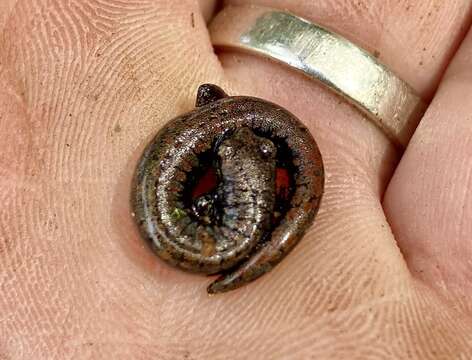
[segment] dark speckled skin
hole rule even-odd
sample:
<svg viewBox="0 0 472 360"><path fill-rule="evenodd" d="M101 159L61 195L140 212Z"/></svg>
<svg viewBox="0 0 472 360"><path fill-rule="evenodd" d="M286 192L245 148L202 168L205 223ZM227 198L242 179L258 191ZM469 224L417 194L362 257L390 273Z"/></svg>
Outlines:
<svg viewBox="0 0 472 360"><path fill-rule="evenodd" d="M162 128L146 149L138 166L134 188L133 201L134 211L142 236L148 239L158 256L171 264L189 271L208 274L223 273L208 289L209 293L224 292L241 286L257 278L270 270L285 257L298 242L313 221L320 204L324 183L324 173L322 161L317 145L309 132L293 115L276 105L260 99L249 97L229 97L216 85L206 84L199 87L195 110L171 121ZM186 207L183 197L184 185L189 174L199 166L199 155L214 149L219 165L219 183L216 196L219 200L219 220L199 219L191 208ZM275 174L276 154L275 140L285 142L290 150L296 170L294 177L294 193L290 200L290 207L276 227L270 232L275 200ZM221 134L226 134L220 143Z"/></svg>

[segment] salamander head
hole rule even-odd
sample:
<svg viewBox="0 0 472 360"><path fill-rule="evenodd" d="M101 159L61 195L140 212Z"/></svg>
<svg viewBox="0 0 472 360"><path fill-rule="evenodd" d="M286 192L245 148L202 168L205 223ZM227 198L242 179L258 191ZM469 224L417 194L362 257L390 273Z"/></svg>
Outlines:
<svg viewBox="0 0 472 360"><path fill-rule="evenodd" d="M276 148L274 144L271 140L256 135L253 131L246 127L244 127L239 129L230 137L222 142L218 148L218 155L223 166L229 163L236 163L245 161L270 162L274 161L276 156ZM238 165L244 166L244 162Z"/></svg>

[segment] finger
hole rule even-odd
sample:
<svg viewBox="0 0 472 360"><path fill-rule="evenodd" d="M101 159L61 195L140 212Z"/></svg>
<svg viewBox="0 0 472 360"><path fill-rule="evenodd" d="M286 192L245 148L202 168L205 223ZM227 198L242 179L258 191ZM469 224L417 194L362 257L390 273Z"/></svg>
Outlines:
<svg viewBox="0 0 472 360"><path fill-rule="evenodd" d="M201 13L203 17L206 22L209 22L215 14L218 4L217 0L199 0L199 2Z"/></svg>
<svg viewBox="0 0 472 360"><path fill-rule="evenodd" d="M0 198L3 204L0 219L0 328L1 358L40 358L65 357L91 352L96 358L107 344L88 349L88 342L113 342L112 338L128 332L123 329L145 314L153 314L165 301L156 295L159 288L156 259L138 236L131 218L128 202L136 159L148 140L164 122L192 108L197 86L202 82L218 82L221 74L209 40L205 23L196 1L19 1L11 8L0 38ZM173 280L164 276L159 283L168 290L166 297L173 291ZM155 314L143 326L159 333ZM141 316L127 310L123 316L122 305L132 310L136 305ZM108 351L112 354L131 350L119 347ZM181 275L183 282L191 283L195 278ZM101 339L100 333L111 334L109 339ZM151 291L152 297L143 286L143 281Z"/></svg>
<svg viewBox="0 0 472 360"><path fill-rule="evenodd" d="M469 33L444 77L440 87L425 117L418 128L394 176L386 194L384 205L397 239L415 275L421 278L438 289L457 293L464 300L463 305L470 307L470 302L466 301L472 292L472 240L472 125L471 121L472 107L472 73L470 69L472 52L472 33Z"/></svg>
<svg viewBox="0 0 472 360"><path fill-rule="evenodd" d="M295 251L286 274L297 274L298 286L303 289L311 288L303 282L314 278L323 279L328 278L335 283L340 280L325 273L349 264L351 279L356 283L372 275L362 266L372 267L376 278L388 277L393 270L398 278L407 277L402 260L381 209L380 200L399 155L376 127L330 92L291 70L254 56L223 49L218 53L229 80L238 88L238 92L254 94L274 101L285 106L305 122L319 143L327 172L327 181L325 195L319 218L313 229L313 241L305 241ZM435 84L457 41L461 39L464 25L469 22L470 2L450 3L448 9L436 6L432 2L417 8L403 4L379 2L306 2L258 1L252 2L287 9L301 16L318 22L338 32L347 34L357 42L380 52L381 60L395 69L399 76L409 81L425 96L434 90ZM441 31L435 31L446 15L456 20L446 22L449 44ZM410 71L411 63L405 61L412 58L420 59L429 56L427 63L414 62L415 71ZM398 41L395 36L404 33L404 29L409 29L408 33L417 34ZM431 18L425 23L412 21L422 16ZM244 0L229 3L244 4ZM360 41L361 34L368 34ZM429 47L434 43L442 46ZM300 277L300 270L305 274Z"/></svg>
<svg viewBox="0 0 472 360"><path fill-rule="evenodd" d="M320 146L327 175L325 193L319 214L311 231L285 261L259 282L255 291L263 293L253 305L262 309L267 300L274 304L272 312L283 312L290 319L313 319L315 325L304 324L302 333L305 344L280 341L278 345L299 357L314 352L320 357L326 356L326 348L340 350L334 341L327 340L324 350L316 348L313 344L318 338L329 339L330 326L320 318L326 315L330 320L342 311L350 319L333 327L353 336L348 340L343 338L343 343L365 355L378 348L369 341L368 332L354 335L352 331L357 328L354 312L366 305L375 313L375 317L389 323L405 346L397 345L391 346L392 358L407 357L408 349L415 351L420 359L432 351L445 354L453 349L464 348L464 340L459 336L450 340L444 348L424 340L422 334L427 330L429 339L434 339L441 333L452 331L454 324L450 319L437 319L427 325L421 315L426 305L438 310L431 297L422 294L418 299L412 295L417 287L411 278L384 217L380 200L399 155L379 130L336 96L292 70L255 56L219 48L218 53L228 79L239 93L252 94L271 100L288 108L308 126ZM432 2L423 2L416 8L393 2L327 2L252 1L256 3L290 10L296 14L319 23L345 35L356 43L378 52L382 61L394 69L399 76L411 83L424 98L428 98L464 31L462 27L468 25L471 4L465 1L438 7ZM248 327L252 333L260 333L259 316L249 319ZM376 335L385 343L392 343L392 337L387 332L379 331ZM411 314L409 327L403 327L401 318L405 312ZM374 320L368 328L382 327L381 322ZM398 299L399 294L410 300L403 302ZM443 23L447 30L447 37L442 34ZM265 298L263 294L271 294L271 300ZM428 18L423 22L416 20L420 17ZM281 324L273 327L283 329Z"/></svg>
<svg viewBox="0 0 472 360"><path fill-rule="evenodd" d="M228 0L227 4L257 4L282 9L286 9L334 30L377 56L386 65L421 94L425 99L429 99L434 92L447 64L463 38L470 25L471 17L471 3L465 0L440 2L433 0L414 2L405 0L397 1L354 1L350 0L332 1L327 0L314 2L309 0L298 1L274 0Z"/></svg>

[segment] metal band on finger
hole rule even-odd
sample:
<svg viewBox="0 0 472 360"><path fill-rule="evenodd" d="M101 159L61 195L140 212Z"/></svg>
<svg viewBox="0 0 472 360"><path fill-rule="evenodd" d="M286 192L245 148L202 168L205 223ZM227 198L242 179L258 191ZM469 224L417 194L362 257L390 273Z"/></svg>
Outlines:
<svg viewBox="0 0 472 360"><path fill-rule="evenodd" d="M210 28L212 43L217 47L235 48L254 53L276 60L300 71L311 78L317 80L343 97L365 114L397 144L406 146L426 108L425 104L409 85L397 76L373 56L341 36L329 31L318 25L286 12L272 9L252 6L231 6L224 9L214 20Z"/></svg>

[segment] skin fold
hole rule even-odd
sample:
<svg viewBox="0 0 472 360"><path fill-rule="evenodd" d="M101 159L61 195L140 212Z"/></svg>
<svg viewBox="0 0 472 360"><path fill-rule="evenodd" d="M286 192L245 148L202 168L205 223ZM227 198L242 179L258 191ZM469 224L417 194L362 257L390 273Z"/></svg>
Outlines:
<svg viewBox="0 0 472 360"><path fill-rule="evenodd" d="M467 35L471 23L472 3L466 0L256 1L250 2L288 10L326 26L371 51L412 86L431 104L405 152L394 147L376 127L334 94L290 69L257 57L224 50L213 51L205 22L221 4L211 2L154 0L126 1L71 0L25 1L0 1L0 274L0 359L9 359L377 359L472 359L472 221L472 121L471 77L472 35ZM132 219L129 196L134 169L143 150L154 134L169 120L192 109L198 84L211 82L220 85L231 94L255 96L275 102L293 112L314 135L323 156L326 175L325 192L315 226L277 268L246 287L218 296L206 295L207 278L183 272L161 263L142 240ZM251 3L241 0L229 4Z"/></svg>

